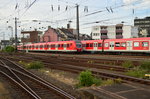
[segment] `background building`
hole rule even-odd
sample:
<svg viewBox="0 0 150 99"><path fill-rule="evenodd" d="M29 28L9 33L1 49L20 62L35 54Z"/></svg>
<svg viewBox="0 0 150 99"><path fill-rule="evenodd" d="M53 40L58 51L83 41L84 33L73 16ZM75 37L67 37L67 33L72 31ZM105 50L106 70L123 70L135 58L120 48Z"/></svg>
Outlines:
<svg viewBox="0 0 150 99"><path fill-rule="evenodd" d="M130 26L130 25L116 24L118 25L106 26L96 26L92 27L92 34L91 32L92 39L116 39L129 38L133 38L138 37L138 27Z"/></svg>
<svg viewBox="0 0 150 99"><path fill-rule="evenodd" d="M21 34L23 34L23 37L21 38L21 42L25 44L28 43L35 43L40 42L40 35L43 33L40 31L34 30L36 31L21 31Z"/></svg>
<svg viewBox="0 0 150 99"><path fill-rule="evenodd" d="M136 18L135 20L134 18L134 26L137 26L139 29L139 37L150 37L150 17L145 17L147 18L140 19Z"/></svg>
<svg viewBox="0 0 150 99"><path fill-rule="evenodd" d="M10 40L1 40L0 44L0 48L1 50L6 47L11 45Z"/></svg>

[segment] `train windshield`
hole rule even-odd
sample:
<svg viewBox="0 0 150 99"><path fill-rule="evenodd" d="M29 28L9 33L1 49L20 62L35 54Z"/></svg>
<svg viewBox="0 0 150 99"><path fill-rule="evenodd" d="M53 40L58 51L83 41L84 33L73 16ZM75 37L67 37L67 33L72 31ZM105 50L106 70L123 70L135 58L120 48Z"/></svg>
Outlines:
<svg viewBox="0 0 150 99"><path fill-rule="evenodd" d="M75 41L76 43L76 47L78 48L82 48L82 46L81 41Z"/></svg>
<svg viewBox="0 0 150 99"><path fill-rule="evenodd" d="M76 47L78 48L82 48L82 44L80 43L76 43Z"/></svg>

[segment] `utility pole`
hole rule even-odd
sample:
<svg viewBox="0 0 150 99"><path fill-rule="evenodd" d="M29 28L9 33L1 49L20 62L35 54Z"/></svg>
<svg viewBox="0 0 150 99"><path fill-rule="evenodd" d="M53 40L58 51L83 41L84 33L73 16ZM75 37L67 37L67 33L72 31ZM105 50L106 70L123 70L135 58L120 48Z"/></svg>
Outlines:
<svg viewBox="0 0 150 99"><path fill-rule="evenodd" d="M79 35L79 6L80 5L76 4L76 9L77 7L76 11L76 15L77 21L76 20L77 24L76 22L77 28L76 26L77 30L77 40L80 40Z"/></svg>
<svg viewBox="0 0 150 99"><path fill-rule="evenodd" d="M18 42L17 37L17 18L15 16L15 49L17 52L17 40Z"/></svg>

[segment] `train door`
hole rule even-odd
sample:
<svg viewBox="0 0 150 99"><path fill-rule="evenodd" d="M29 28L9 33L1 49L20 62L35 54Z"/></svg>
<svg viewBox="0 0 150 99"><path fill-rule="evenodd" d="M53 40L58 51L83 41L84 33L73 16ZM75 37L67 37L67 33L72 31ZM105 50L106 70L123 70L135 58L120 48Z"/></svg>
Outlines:
<svg viewBox="0 0 150 99"><path fill-rule="evenodd" d="M98 42L94 42L94 50L97 51L98 47Z"/></svg>
<svg viewBox="0 0 150 99"><path fill-rule="evenodd" d="M58 48L58 44L55 45L55 49L57 52Z"/></svg>
<svg viewBox="0 0 150 99"><path fill-rule="evenodd" d="M110 42L110 49L109 47L110 51L114 51L114 41Z"/></svg>
<svg viewBox="0 0 150 99"><path fill-rule="evenodd" d="M67 45L66 43L63 44L64 50L65 51L66 51Z"/></svg>
<svg viewBox="0 0 150 99"><path fill-rule="evenodd" d="M132 51L132 41L127 41L127 51Z"/></svg>

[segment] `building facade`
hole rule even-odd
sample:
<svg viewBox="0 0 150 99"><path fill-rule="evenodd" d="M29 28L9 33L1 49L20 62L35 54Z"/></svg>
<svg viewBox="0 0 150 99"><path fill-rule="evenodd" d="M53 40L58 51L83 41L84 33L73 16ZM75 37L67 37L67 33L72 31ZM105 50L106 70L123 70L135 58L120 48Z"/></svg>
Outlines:
<svg viewBox="0 0 150 99"><path fill-rule="evenodd" d="M130 26L130 25L116 24L118 25L106 26L96 26L92 27L92 34L91 32L92 39L116 39L129 38L133 38L138 37L138 27Z"/></svg>
<svg viewBox="0 0 150 99"><path fill-rule="evenodd" d="M142 37L150 37L150 17L145 17L147 18L139 19L138 18L134 19L134 26L137 26L139 29L139 36Z"/></svg>
<svg viewBox="0 0 150 99"><path fill-rule="evenodd" d="M25 44L28 43L35 43L40 42L40 35L43 33L40 31L34 30L36 31L21 31L21 34L24 36L21 38L21 42Z"/></svg>

